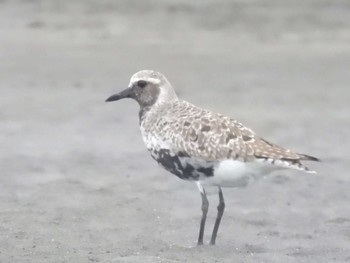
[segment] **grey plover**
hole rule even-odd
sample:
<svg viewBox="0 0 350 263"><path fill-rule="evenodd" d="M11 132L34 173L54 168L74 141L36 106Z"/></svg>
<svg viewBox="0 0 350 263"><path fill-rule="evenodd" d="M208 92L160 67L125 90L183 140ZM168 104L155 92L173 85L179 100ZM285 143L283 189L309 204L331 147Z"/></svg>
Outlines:
<svg viewBox="0 0 350 263"><path fill-rule="evenodd" d="M202 199L202 213L198 241L199 245L203 244L203 236L209 204L204 186L214 186L218 188L219 202L217 215L212 234L210 244L214 245L225 206L223 195L221 187L235 187L244 186L253 179L266 175L275 170L279 169L290 168L311 173L315 173L302 164L301 161L320 161L316 158L305 154L300 154L272 143L258 136L250 129L233 119L201 108L179 99L169 81L161 73L150 70L143 70L134 74L131 78L128 88L115 95L110 96L106 101L115 101L126 98L132 98L140 104L139 122L143 140L152 157L165 169L180 178L197 183Z"/></svg>

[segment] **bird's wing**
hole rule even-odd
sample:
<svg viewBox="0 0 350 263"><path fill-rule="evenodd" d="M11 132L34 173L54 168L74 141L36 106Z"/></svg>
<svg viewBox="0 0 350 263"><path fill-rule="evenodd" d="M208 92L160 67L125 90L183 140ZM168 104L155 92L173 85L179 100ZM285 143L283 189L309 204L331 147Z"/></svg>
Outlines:
<svg viewBox="0 0 350 263"><path fill-rule="evenodd" d="M271 143L259 137L250 129L233 119L197 107L186 102L184 102L169 109L173 114L166 114L163 119L163 125L169 126L166 130L162 137L169 142L181 152L191 156L210 161L215 160L233 159L248 162L257 159L274 159L297 163L301 160L318 160L310 156L299 154Z"/></svg>
<svg viewBox="0 0 350 263"><path fill-rule="evenodd" d="M240 159L246 161L254 159L254 153L253 142L256 138L253 132L238 122L222 115L213 113L209 111L197 107L189 103L183 102L176 104L172 107L168 109L172 113L166 114L161 119L161 125L168 126L166 129L162 129L161 135L163 139L171 143L179 151L184 152L188 155L210 161L224 159Z"/></svg>

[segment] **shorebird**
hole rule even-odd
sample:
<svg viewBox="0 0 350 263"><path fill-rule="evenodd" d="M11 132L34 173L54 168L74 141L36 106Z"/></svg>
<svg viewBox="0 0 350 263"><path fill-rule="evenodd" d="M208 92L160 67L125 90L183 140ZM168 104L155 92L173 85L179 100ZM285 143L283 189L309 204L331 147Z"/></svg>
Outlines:
<svg viewBox="0 0 350 263"><path fill-rule="evenodd" d="M304 171L310 173L315 173L302 164L301 161L320 161L315 157L295 152L272 143L258 136L250 129L233 119L196 106L188 102L179 99L170 83L163 74L150 70L143 70L134 74L131 78L128 88L108 98L107 102L128 98L136 100L140 106L139 117L139 122L143 140L152 157L166 170L182 179L196 183L202 197L202 213L197 245L202 245L206 220L209 204L205 190L205 186L214 186L218 188L219 202L217 209L217 215L210 241L211 246L215 244L218 230L225 207L222 187L236 187L245 186L253 179L267 175L275 170L289 168Z"/></svg>

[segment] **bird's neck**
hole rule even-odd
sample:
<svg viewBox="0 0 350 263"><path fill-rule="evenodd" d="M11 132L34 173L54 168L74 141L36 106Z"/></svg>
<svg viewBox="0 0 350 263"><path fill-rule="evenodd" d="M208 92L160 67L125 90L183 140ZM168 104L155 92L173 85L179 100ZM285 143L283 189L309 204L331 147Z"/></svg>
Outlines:
<svg viewBox="0 0 350 263"><path fill-rule="evenodd" d="M145 121L146 121L149 119L153 119L157 117L159 114L159 117L165 114L171 107L174 103L175 102L179 100L176 98L174 99L169 101L163 102L165 101L158 101L154 104L150 106L142 106L140 107L139 116L139 121L140 125Z"/></svg>
<svg viewBox="0 0 350 263"><path fill-rule="evenodd" d="M147 106L143 107L140 107L139 116L139 120L140 126L141 124L145 118L147 113L150 111L151 107L152 106Z"/></svg>

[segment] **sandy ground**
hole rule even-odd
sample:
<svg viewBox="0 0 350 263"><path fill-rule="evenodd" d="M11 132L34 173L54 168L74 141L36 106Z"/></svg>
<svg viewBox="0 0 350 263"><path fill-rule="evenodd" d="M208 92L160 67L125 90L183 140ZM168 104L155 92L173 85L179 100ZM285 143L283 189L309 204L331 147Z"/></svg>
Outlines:
<svg viewBox="0 0 350 263"><path fill-rule="evenodd" d="M82 1L11 1L1 0L0 5L0 227L0 262L350 262L350 145L349 141L350 113L350 5L348 1L194 1ZM196 247L200 215L200 196L194 184L182 181L159 168L146 151L138 129L138 105L130 100L107 104L103 101L110 95L126 87L132 74L141 69L155 69L163 72L174 85L180 97L199 105L234 117L271 141L322 158L324 163L309 165L320 173L312 175L289 171L264 178L244 189L224 189L226 208L216 246ZM218 200L214 193L210 197L210 208L205 239L209 240Z"/></svg>

